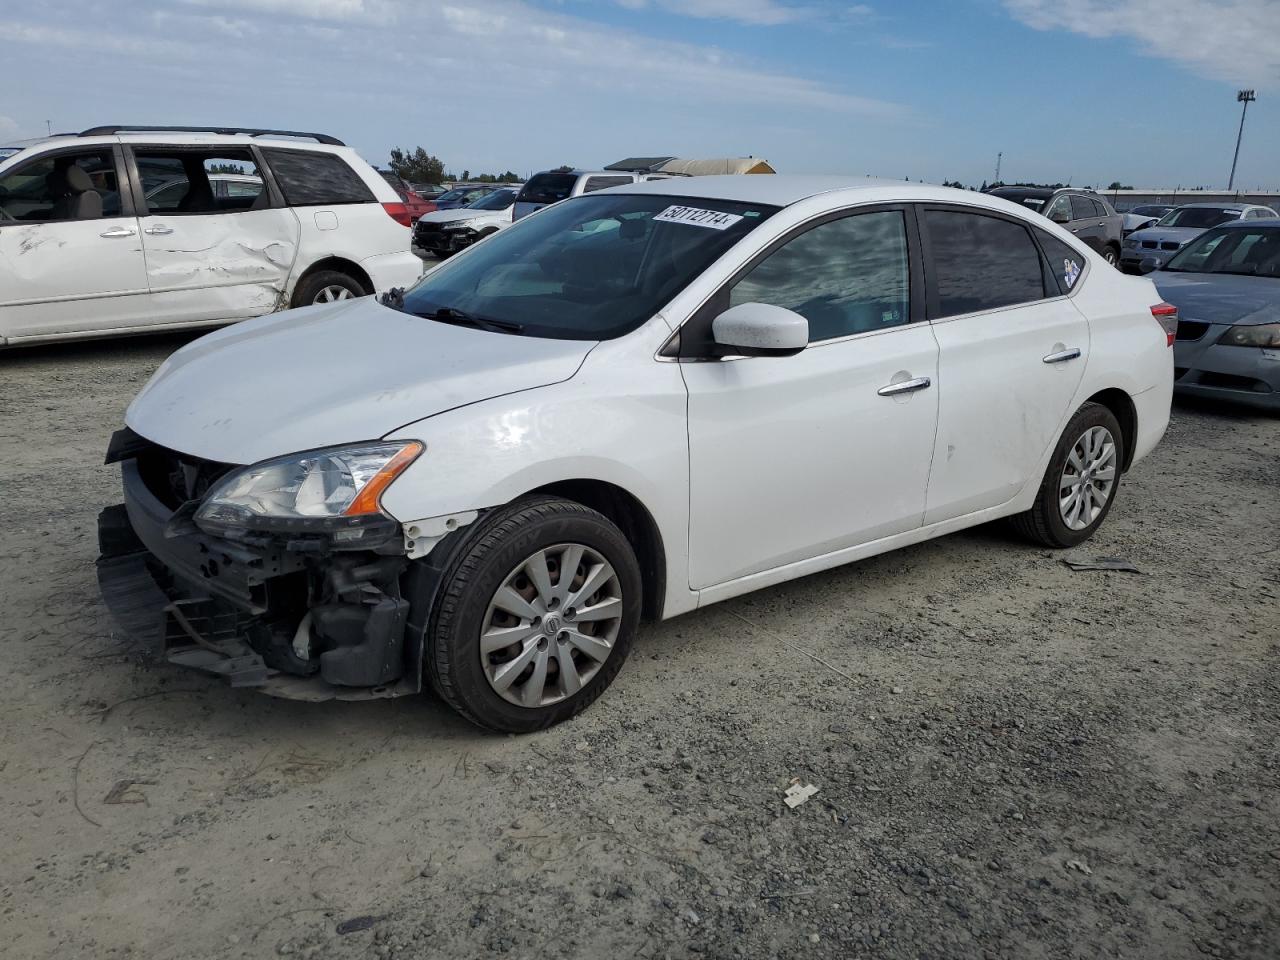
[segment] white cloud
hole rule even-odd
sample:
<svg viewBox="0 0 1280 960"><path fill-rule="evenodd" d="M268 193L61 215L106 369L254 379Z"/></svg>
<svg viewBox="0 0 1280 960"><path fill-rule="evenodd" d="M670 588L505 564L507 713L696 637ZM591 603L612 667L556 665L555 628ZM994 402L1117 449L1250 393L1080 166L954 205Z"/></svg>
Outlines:
<svg viewBox="0 0 1280 960"><path fill-rule="evenodd" d="M836 20L854 18L860 19L870 16L873 12L869 6L862 4L838 4L834 6L820 7L812 5L787 3L780 0L614 0L618 5L635 10L658 8L665 12L700 19L726 20L750 25L771 26L814 19L820 17Z"/></svg>
<svg viewBox="0 0 1280 960"><path fill-rule="evenodd" d="M1280 4L1275 0L1077 0L1069 4L1056 0L1003 0L1005 6L1016 19L1037 30L1062 29L1094 38L1129 38L1150 55L1178 62L1204 76L1233 83L1261 85L1280 82Z"/></svg>

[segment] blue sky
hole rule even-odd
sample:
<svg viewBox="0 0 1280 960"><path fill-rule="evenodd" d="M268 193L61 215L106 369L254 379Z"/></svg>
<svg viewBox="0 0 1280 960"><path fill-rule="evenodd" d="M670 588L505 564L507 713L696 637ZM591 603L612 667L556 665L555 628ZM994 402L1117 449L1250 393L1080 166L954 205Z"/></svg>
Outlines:
<svg viewBox="0 0 1280 960"><path fill-rule="evenodd" d="M1256 87L1237 176L1238 186L1280 186L1280 0L969 0L851 3L810 0L160 0L51 0L8 11L0 22L0 141L44 134L46 118L63 131L109 122L251 125L322 130L339 136L381 165L391 145L423 145L455 171L532 170L568 163L589 167L636 154L766 156L781 172L861 174L978 183L993 176L997 151L1004 151L1003 179L1162 186L1225 185L1238 121L1237 88Z"/></svg>

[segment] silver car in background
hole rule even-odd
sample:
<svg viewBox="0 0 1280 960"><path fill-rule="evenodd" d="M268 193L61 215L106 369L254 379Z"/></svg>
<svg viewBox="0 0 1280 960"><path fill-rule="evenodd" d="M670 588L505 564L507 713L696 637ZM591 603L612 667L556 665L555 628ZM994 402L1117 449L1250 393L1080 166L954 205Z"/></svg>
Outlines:
<svg viewBox="0 0 1280 960"><path fill-rule="evenodd" d="M1154 259L1158 265L1167 262L1187 243L1208 229L1236 220L1260 220L1280 217L1272 208L1257 205L1214 202L1202 202L1183 205L1174 209L1153 226L1133 232L1123 240L1120 267L1127 272L1137 272L1143 260Z"/></svg>
<svg viewBox="0 0 1280 960"><path fill-rule="evenodd" d="M1200 234L1161 269L1150 274L1164 300L1178 307L1179 319L1174 347L1175 392L1224 399L1280 413L1280 217L1234 221Z"/></svg>

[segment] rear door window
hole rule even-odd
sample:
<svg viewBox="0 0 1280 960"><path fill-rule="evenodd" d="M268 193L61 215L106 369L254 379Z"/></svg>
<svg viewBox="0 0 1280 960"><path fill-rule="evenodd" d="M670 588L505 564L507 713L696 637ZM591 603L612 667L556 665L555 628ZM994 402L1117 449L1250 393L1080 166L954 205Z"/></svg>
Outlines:
<svg viewBox="0 0 1280 960"><path fill-rule="evenodd" d="M1072 214L1071 220L1080 220L1096 218L1100 215L1098 208L1091 199L1077 195L1072 195L1070 199Z"/></svg>
<svg viewBox="0 0 1280 960"><path fill-rule="evenodd" d="M1026 226L987 215L929 208L924 214L931 250L931 268L937 298L936 319L990 310L1043 299L1045 295L1041 256Z"/></svg>
<svg viewBox="0 0 1280 960"><path fill-rule="evenodd" d="M333 154L323 152L267 148L262 151L287 203L292 206L322 206L377 202L374 194L355 171L341 158Z"/></svg>

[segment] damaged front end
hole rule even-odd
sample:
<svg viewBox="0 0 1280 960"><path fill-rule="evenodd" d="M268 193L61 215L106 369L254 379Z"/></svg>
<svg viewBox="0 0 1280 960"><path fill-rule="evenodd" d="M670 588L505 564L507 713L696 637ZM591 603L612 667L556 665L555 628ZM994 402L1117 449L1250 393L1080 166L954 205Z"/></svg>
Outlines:
<svg viewBox="0 0 1280 960"><path fill-rule="evenodd" d="M328 451L247 468L201 460L160 447L125 429L114 435L106 462L121 464L125 503L106 508L99 517L99 581L105 602L126 632L148 643L169 662L222 676L231 683L294 699L363 699L415 693L421 688L423 637L439 571L430 559L410 560L400 523L377 509L379 470L371 446L340 451L354 466L335 481L314 466L340 459ZM345 497L358 512L336 514L328 508ZM279 490L289 491L293 515L278 502ZM362 509L356 500L373 489ZM410 461L422 448L412 444Z"/></svg>

